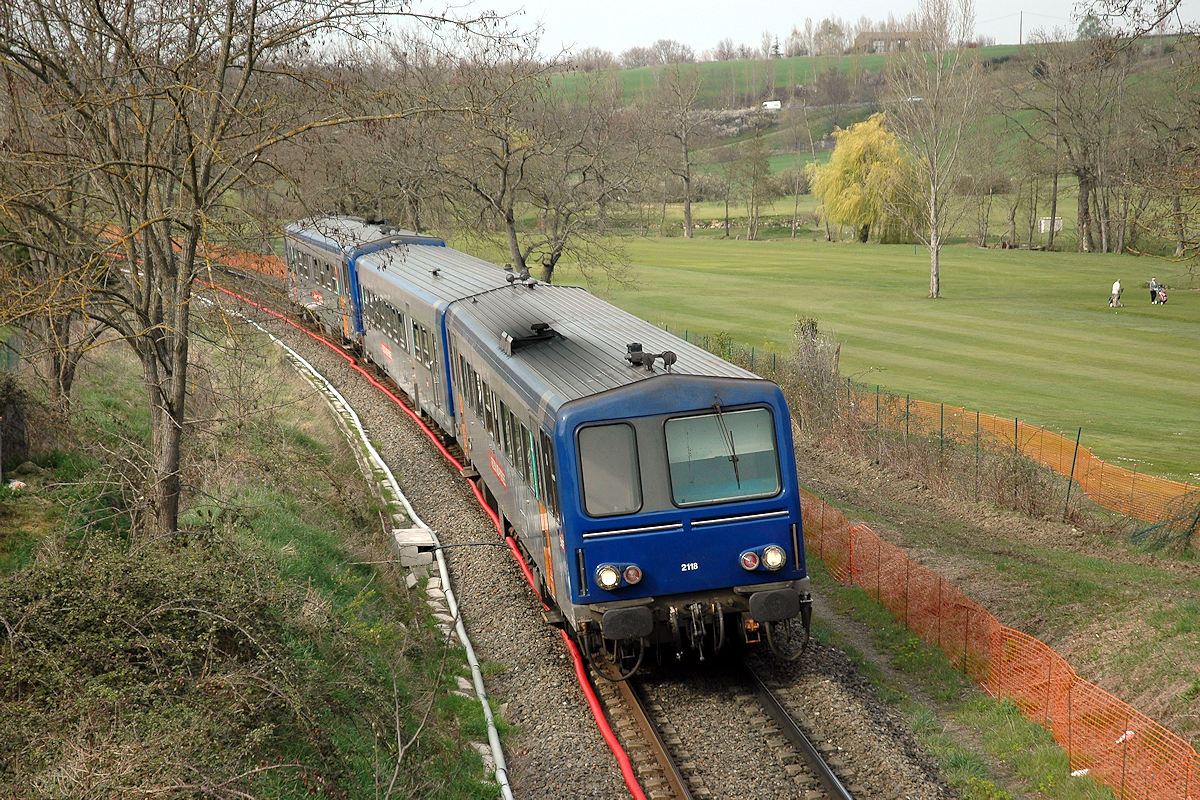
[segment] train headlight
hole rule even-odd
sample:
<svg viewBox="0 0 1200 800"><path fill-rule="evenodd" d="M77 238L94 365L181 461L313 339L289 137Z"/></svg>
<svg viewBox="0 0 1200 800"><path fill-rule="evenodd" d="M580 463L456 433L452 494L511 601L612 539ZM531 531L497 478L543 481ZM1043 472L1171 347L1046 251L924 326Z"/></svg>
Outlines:
<svg viewBox="0 0 1200 800"><path fill-rule="evenodd" d="M642 579L643 573L640 567L631 564L626 566L623 572L624 579L628 584L633 585L639 583Z"/></svg>
<svg viewBox="0 0 1200 800"><path fill-rule="evenodd" d="M612 591L620 584L621 578L621 571L615 566L608 563L597 568L595 575L596 582L601 589Z"/></svg>
<svg viewBox="0 0 1200 800"><path fill-rule="evenodd" d="M740 561L742 568L748 571L753 571L758 568L760 561L758 554L753 551L745 551L740 557Z"/></svg>
<svg viewBox="0 0 1200 800"><path fill-rule="evenodd" d="M777 545L768 545L763 549L761 559L764 566L769 570L775 571L780 569L785 565L787 557L783 548Z"/></svg>

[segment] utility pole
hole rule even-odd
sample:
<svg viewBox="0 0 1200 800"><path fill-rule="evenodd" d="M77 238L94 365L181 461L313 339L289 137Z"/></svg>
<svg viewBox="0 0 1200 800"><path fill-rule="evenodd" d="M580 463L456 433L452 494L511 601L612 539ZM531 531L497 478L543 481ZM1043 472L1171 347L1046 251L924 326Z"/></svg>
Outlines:
<svg viewBox="0 0 1200 800"><path fill-rule="evenodd" d="M1018 44L1021 45L1023 44L1023 10L1019 12L1019 39Z"/></svg>

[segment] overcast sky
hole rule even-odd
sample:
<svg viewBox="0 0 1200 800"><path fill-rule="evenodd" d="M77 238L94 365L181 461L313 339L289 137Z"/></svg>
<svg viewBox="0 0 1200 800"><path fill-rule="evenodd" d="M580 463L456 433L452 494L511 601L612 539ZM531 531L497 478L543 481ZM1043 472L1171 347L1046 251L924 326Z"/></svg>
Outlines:
<svg viewBox="0 0 1200 800"><path fill-rule="evenodd" d="M486 0L469 4L476 8L490 8L502 13L522 11L515 21L524 30L542 24L542 53L551 55L561 47L577 49L594 45L617 55L630 47L650 44L659 39L672 39L691 46L697 55L714 47L722 38L730 37L735 45L743 43L758 48L763 30L769 30L783 41L794 24L802 28L806 16L817 22L825 16L836 16L854 25L863 15L873 20L885 20L889 12L899 18L916 10L916 0L906 4L876 0L845 0L835 4L791 3L772 0L512 0ZM1049 32L1059 28L1075 31L1078 4L1072 0L976 0L976 33L992 37L1000 44L1028 41L1030 33L1040 28ZM1184 0L1179 10L1185 22L1196 20L1200 0Z"/></svg>

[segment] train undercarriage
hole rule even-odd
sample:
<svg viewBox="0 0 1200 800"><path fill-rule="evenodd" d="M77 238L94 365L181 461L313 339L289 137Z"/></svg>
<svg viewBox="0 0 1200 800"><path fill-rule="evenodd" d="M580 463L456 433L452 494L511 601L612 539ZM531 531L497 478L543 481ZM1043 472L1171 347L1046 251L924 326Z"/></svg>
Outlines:
<svg viewBox="0 0 1200 800"><path fill-rule="evenodd" d="M572 634L586 658L598 667L608 667L598 672L621 679L631 677L651 659L656 661L692 659L702 662L726 651L765 645L776 658L789 661L799 658L806 648L810 637L812 603L807 580L775 586L738 587L719 598L677 598L666 604L650 598L628 605L607 604L589 607L589 619L582 620Z"/></svg>

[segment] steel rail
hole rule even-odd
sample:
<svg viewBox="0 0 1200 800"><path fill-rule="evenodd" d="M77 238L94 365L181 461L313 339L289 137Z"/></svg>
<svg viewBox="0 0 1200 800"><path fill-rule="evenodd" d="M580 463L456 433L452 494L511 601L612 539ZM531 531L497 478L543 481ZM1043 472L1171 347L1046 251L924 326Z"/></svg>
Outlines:
<svg viewBox="0 0 1200 800"><path fill-rule="evenodd" d="M606 687L616 694L621 706L620 712L628 714L631 722L645 744L662 777L667 794L656 791L652 795L673 800L694 800L687 781L679 769L666 744L652 720L646 707L644 694L640 691L632 678L624 680L611 680L604 677L599 666L592 664L592 671L601 675L599 681L593 680L597 693L607 694L602 687Z"/></svg>
<svg viewBox="0 0 1200 800"><path fill-rule="evenodd" d="M749 682L753 685L764 708L804 758L830 797L836 800L854 800L853 796L848 792L815 747L767 685L750 666L746 665L745 669Z"/></svg>

